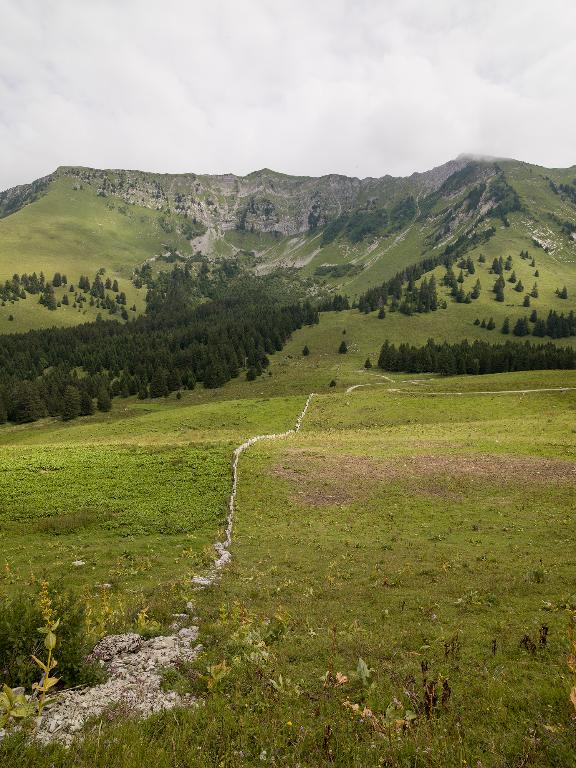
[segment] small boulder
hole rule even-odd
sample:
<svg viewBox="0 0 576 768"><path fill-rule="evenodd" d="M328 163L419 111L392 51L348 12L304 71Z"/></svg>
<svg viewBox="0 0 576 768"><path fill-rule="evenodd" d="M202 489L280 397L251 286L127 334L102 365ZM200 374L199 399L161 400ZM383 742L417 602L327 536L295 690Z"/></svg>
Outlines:
<svg viewBox="0 0 576 768"><path fill-rule="evenodd" d="M135 633L125 633L125 634L105 636L97 643L89 657L90 660L96 660L109 661L124 653L134 653L140 650L142 646L142 637Z"/></svg>

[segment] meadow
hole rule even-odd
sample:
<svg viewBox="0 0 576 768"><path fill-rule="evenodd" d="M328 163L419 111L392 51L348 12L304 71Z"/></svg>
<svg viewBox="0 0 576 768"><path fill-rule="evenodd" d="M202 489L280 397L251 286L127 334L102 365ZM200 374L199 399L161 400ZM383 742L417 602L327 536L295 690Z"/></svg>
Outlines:
<svg viewBox="0 0 576 768"><path fill-rule="evenodd" d="M0 430L0 538L3 554L0 594L4 597L38 584L44 577L59 590L82 590L89 595L100 594L102 583L108 584L111 595L122 595L136 605L147 587L157 588L177 578L183 580L203 571L212 560L212 544L225 521L231 478L230 462L233 448L258 430L279 431L290 427L301 405L299 398L183 405L175 399L145 405L131 398L123 408L69 425L52 418L26 427Z"/></svg>
<svg viewBox="0 0 576 768"><path fill-rule="evenodd" d="M71 750L23 748L19 738L4 741L0 753L24 766L248 765L435 766L567 766L573 764L574 729L569 700L570 675L566 663L570 614L576 609L573 505L576 499L576 393L569 390L531 393L497 391L576 386L575 372L532 372L476 377L393 376L388 381L355 372L360 357L336 354L289 377L281 372L287 349L273 358L272 375L256 382L234 381L217 394L199 390L157 404L126 402L125 410L64 427L54 422L2 430L4 444L17 437L18 444L1 448L4 463L10 454L22 472L65 462L71 507L79 506L72 479L83 462L82 453L94 436L93 461L101 467L86 479L88 489L115 486L106 479L118 455L129 456L125 480L111 473L130 519L130 476L136 484L146 522L146 497L173 508L179 522L177 497L184 492L195 536L137 529L121 541L129 550L147 546L147 536L162 538L173 559L156 560L141 574L121 573L115 585L157 579L148 603L157 607L166 596L170 566L181 573L180 548L198 549L218 527L218 498L225 497L225 454L247 434L287 429L303 405L304 393L289 395L299 382L303 390L339 364L343 381L372 385L347 392L343 385L315 396L301 432L284 440L260 442L242 457L232 563L217 586L193 594L205 651L196 663L165 673L165 686L200 696L203 707L160 714L140 723L113 714ZM194 483L176 485L175 469L196 467L200 453L214 470L210 491L199 487L197 498L214 498L216 512L208 519L194 505ZM28 524L30 541L58 540L66 532L33 527L59 517L39 511ZM137 468L144 455L151 474L148 485ZM105 529L111 518L100 520L98 536L118 535ZM16 504L10 525L22 525ZM34 509L34 483L25 502ZM308 329L294 335L299 346ZM160 470L169 455L169 475Z"/></svg>
<svg viewBox="0 0 576 768"><path fill-rule="evenodd" d="M98 196L95 190L87 186L80 189L72 178L62 176L51 183L49 194L43 195L35 202L0 221L0 281L11 279L15 271L21 274L43 271L49 281L56 271L67 276L68 282L76 287L80 275L87 275L91 282L99 268L105 268L105 278L117 279L120 290L126 293L128 307L136 304L138 313L144 310L146 289L136 289L131 280L133 269L155 255L164 252L168 245L190 250L187 241L176 232L174 215L136 206L127 206L118 199ZM80 309L63 305L53 312L38 305L38 295L28 295L26 299L7 304L0 309L0 333L7 333L52 326L66 326L95 320L99 310L87 304ZM60 301L67 287L55 290L56 301Z"/></svg>

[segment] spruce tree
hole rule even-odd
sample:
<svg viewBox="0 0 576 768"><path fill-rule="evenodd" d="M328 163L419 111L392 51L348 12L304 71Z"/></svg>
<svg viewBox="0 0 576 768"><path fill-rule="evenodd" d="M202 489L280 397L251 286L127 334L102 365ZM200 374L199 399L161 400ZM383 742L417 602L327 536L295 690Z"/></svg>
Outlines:
<svg viewBox="0 0 576 768"><path fill-rule="evenodd" d="M70 385L65 388L63 396L61 416L62 416L62 420L67 421L77 418L81 412L81 398L80 393L77 387Z"/></svg>
<svg viewBox="0 0 576 768"><path fill-rule="evenodd" d="M87 390L83 389L80 394L80 416L88 416L93 414L95 409L94 408L93 398Z"/></svg>
<svg viewBox="0 0 576 768"><path fill-rule="evenodd" d="M307 345L305 345L302 351L302 355L304 356L308 356L310 353L310 351Z"/></svg>
<svg viewBox="0 0 576 768"><path fill-rule="evenodd" d="M510 332L510 321L508 317L506 317L503 323L501 332L504 334L509 334Z"/></svg>
<svg viewBox="0 0 576 768"><path fill-rule="evenodd" d="M109 412L111 409L111 400L109 391L107 387L103 385L98 391L97 396L97 407L99 411L104 412Z"/></svg>
<svg viewBox="0 0 576 768"><path fill-rule="evenodd" d="M370 369L372 368L372 364L370 358L367 358L364 364L364 368L366 369Z"/></svg>
<svg viewBox="0 0 576 768"><path fill-rule="evenodd" d="M529 334L530 332L526 318L519 318L516 323L513 330L513 334L516 336L524 336Z"/></svg>
<svg viewBox="0 0 576 768"><path fill-rule="evenodd" d="M341 354L346 354L348 350L348 348L346 343L343 339L339 347L338 352Z"/></svg>
<svg viewBox="0 0 576 768"><path fill-rule="evenodd" d="M166 396L169 392L167 384L167 372L161 368L155 369L150 382L149 392L151 397L154 398Z"/></svg>
<svg viewBox="0 0 576 768"><path fill-rule="evenodd" d="M29 381L23 381L18 383L13 396L13 402L8 414L10 421L19 424L32 422L46 415L46 408L35 387Z"/></svg>

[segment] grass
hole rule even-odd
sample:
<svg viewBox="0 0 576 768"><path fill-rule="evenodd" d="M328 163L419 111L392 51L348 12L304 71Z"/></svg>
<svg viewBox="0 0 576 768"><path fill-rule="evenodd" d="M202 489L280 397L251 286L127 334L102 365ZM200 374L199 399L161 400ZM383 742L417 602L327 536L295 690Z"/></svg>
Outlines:
<svg viewBox="0 0 576 768"><path fill-rule="evenodd" d="M159 223L163 212L124 204L117 199L99 197L90 186L75 189L74 179L59 176L39 200L0 221L0 280L10 279L16 270L19 274L43 271L49 280L56 271L67 275L68 281L76 286L80 275L87 274L91 282L98 269L105 267L107 276L118 281L120 290L126 293L128 307L135 303L139 312L144 309L145 289L137 290L130 281L133 269L154 255L162 252L166 243L190 249L184 240L174 232L166 232ZM81 313L69 306L50 311L37 304L38 296L28 296L26 300L0 307L0 333L14 332L55 325L71 325L96 319L98 310L87 306ZM164 216L173 227L175 216ZM63 291L56 288L56 299L60 299ZM12 313L14 321L7 319Z"/></svg>
<svg viewBox="0 0 576 768"><path fill-rule="evenodd" d="M302 405L299 397L270 400L245 400L183 405L175 399L159 402L117 401L113 412L67 424L52 418L22 428L8 427L0 430L0 540L3 552L0 595L6 596L46 578L58 589L97 592L101 583L111 584L114 592L133 602L141 599L140 591L202 572L212 560L212 545L226 518L231 477L230 464L232 448L258 431L281 431L291 427Z"/></svg>
<svg viewBox="0 0 576 768"><path fill-rule="evenodd" d="M574 415L575 392L477 395L476 390L517 389L574 384L573 372L529 372L498 376L396 380L400 392L379 387L316 396L301 433L283 441L257 443L241 460L234 558L220 585L195 596L206 652L193 669L184 667L166 677L166 685L201 695L205 703L200 709L161 714L141 723L114 716L71 750L24 748L16 738L0 745L5 760L18 755L20 766L135 766L147 762L159 765L416 766L566 766L572 763L574 742L566 661L569 608L575 609L574 554L575 523L569 512L576 500ZM228 403L161 408L173 427L179 410L198 413L199 428L234 410ZM422 672L440 695L427 718ZM226 661L223 679L207 688L206 666ZM417 718L405 731L390 724L411 709ZM274 425L274 399L263 408L265 427ZM281 398L277 410L286 415L298 398ZM371 671L364 683L358 672L360 657ZM399 711L386 719L385 712L395 699ZM257 413L257 401L245 401L246 412ZM156 417L153 412L140 415L141 424Z"/></svg>

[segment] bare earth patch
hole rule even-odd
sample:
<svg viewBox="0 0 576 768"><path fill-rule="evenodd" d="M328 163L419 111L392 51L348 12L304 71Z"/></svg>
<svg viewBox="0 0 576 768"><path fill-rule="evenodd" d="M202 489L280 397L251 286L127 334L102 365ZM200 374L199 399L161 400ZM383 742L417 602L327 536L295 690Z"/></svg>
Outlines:
<svg viewBox="0 0 576 768"><path fill-rule="evenodd" d="M576 462L534 457L479 455L426 455L406 456L390 459L379 459L342 454L336 456L295 450L290 450L285 455L284 460L272 468L272 474L290 482L295 489L293 496L296 500L315 506L326 506L342 504L369 494L375 485L389 481L405 480L414 485L414 492L453 500L461 495L450 486L450 478L492 480L499 485L536 484L560 483L576 485Z"/></svg>

